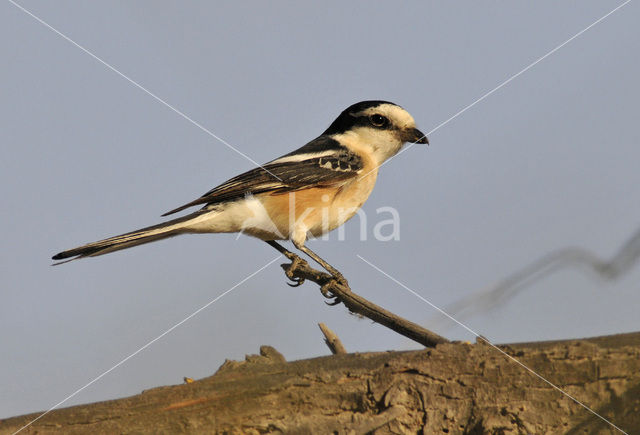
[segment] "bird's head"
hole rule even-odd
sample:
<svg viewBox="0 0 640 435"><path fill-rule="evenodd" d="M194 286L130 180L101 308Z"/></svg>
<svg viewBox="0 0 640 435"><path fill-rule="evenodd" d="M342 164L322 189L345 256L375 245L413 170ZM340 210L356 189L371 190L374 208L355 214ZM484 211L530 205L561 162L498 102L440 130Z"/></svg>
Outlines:
<svg viewBox="0 0 640 435"><path fill-rule="evenodd" d="M397 153L401 148L403 144L409 142L413 143L428 144L428 139L421 131L417 129L413 117L403 108L393 103L384 101L364 101L352 105L342 112L323 134L326 135L337 136L345 140L355 141L360 145L369 148L380 164Z"/></svg>

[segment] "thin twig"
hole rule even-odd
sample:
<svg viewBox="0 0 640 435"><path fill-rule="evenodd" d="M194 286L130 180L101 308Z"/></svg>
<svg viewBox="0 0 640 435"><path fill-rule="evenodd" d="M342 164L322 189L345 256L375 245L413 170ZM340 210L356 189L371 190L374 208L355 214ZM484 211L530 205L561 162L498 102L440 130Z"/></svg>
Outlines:
<svg viewBox="0 0 640 435"><path fill-rule="evenodd" d="M347 352L341 341L337 335L329 328L322 322L317 324L322 332L325 338L325 342L328 347L333 354L346 354Z"/></svg>
<svg viewBox="0 0 640 435"><path fill-rule="evenodd" d="M353 292L347 284L338 281L327 273L311 268L307 262L289 251L286 257L293 261L289 264L281 264L288 278L301 285L306 279L320 285L320 290L324 297L333 301L327 303L334 306L342 302L351 312L361 315L389 328L402 335L427 347L434 347L438 344L449 342L446 338L442 337L414 323L396 315L374 304Z"/></svg>
<svg viewBox="0 0 640 435"><path fill-rule="evenodd" d="M640 228L625 241L625 242L611 258L607 259L602 258L586 249L575 247L569 247L552 252L527 265L489 287L467 296L448 306L446 311L457 318L468 316L495 308L504 304L535 282L557 271L570 266L580 266L600 278L613 281L624 275L633 268L640 259Z"/></svg>

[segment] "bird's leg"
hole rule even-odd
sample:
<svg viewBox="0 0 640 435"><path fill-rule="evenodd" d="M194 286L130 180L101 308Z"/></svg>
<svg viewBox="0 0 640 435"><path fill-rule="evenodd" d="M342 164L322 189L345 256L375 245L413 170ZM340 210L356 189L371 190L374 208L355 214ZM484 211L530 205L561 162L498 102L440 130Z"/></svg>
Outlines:
<svg viewBox="0 0 640 435"><path fill-rule="evenodd" d="M337 280L343 284L348 285L347 281L341 273L335 268L329 264L314 252L308 248L302 243L296 243L294 240L294 245L303 252L305 253L324 268L327 271Z"/></svg>
<svg viewBox="0 0 640 435"><path fill-rule="evenodd" d="M280 244L277 242L273 240L268 240L270 241L266 241L266 243L273 247L283 255L288 258L288 259L293 261L298 256L292 252L288 250Z"/></svg>
<svg viewBox="0 0 640 435"><path fill-rule="evenodd" d="M287 277L295 283L286 283L293 287L297 287L304 283L305 279L303 278L297 277L294 275L294 271L300 264L307 263L294 253L288 250L277 242L272 240L270 241L266 241L269 245L273 247L278 251L284 256L292 262L287 268L285 272Z"/></svg>

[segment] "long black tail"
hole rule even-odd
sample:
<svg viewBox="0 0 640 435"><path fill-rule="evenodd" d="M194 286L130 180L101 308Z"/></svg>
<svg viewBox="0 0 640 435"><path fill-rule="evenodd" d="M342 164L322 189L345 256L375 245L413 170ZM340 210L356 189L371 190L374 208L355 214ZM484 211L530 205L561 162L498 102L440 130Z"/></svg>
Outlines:
<svg viewBox="0 0 640 435"><path fill-rule="evenodd" d="M53 260L67 260L65 262L85 257L102 255L111 252L159 240L188 232L189 221L201 215L201 211L186 216L155 225L87 244L76 248L60 252L52 257Z"/></svg>

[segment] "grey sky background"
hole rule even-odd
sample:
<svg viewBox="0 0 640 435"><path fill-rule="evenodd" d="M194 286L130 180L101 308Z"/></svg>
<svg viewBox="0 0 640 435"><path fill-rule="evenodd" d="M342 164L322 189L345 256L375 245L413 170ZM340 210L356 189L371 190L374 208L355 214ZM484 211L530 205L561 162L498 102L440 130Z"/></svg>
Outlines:
<svg viewBox="0 0 640 435"><path fill-rule="evenodd" d="M158 222L160 214L190 200L253 165L6 1L0 3L0 112L2 225L0 331L0 417L47 409L276 257L276 251L258 240L232 235L185 236L58 267L49 267L52 253ZM434 310L357 258L360 254L441 308L482 288L552 250L576 244L608 257L640 226L640 131L638 127L640 29L638 4L632 2L430 136L431 147L415 146L383 167L376 188L364 208L369 219L368 240L360 241L357 217L346 225L347 240L312 241L309 246L344 272L355 291L386 308L450 338L473 341L473 336L460 327L433 322ZM424 132L431 129L622 2L422 2L408 3L330 2L315 6L281 2L21 2L26 8L261 164L316 138L345 107L363 99L386 99L406 107ZM291 360L328 354L316 322L324 322L339 335L349 351L411 350L419 346L387 329L347 314L345 307L327 307L314 284L289 289L278 261L73 398L65 406L135 394L144 389L211 375L225 359L240 359L267 343ZM591 336L640 330L640 266L614 283L599 281L577 269L562 270L542 280L501 308L465 319L467 325L497 343ZM377 207L395 207L401 215L400 241L380 242L372 237L373 224L389 215L376 215Z"/></svg>

